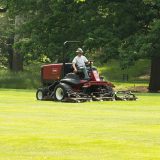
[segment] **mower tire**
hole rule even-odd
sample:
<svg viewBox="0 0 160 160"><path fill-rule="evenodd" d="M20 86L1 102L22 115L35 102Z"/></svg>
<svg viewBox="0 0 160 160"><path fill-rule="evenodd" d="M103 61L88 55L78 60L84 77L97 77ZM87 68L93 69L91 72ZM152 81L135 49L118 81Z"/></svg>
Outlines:
<svg viewBox="0 0 160 160"><path fill-rule="evenodd" d="M67 91L70 90L70 86L64 83L59 83L59 84L55 86L54 93L54 99L57 101L62 101L63 100L68 96Z"/></svg>
<svg viewBox="0 0 160 160"><path fill-rule="evenodd" d="M36 96L37 100L44 100L45 94L45 90L43 88L39 88L36 93Z"/></svg>

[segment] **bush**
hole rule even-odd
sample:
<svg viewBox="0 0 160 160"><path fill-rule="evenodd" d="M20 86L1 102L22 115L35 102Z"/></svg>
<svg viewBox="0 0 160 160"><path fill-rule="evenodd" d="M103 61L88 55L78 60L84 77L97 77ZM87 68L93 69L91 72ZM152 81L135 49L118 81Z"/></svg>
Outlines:
<svg viewBox="0 0 160 160"><path fill-rule="evenodd" d="M23 72L19 72L17 73L9 71L6 69L0 69L0 87L3 88L10 88L21 89L19 88L26 89L33 89L38 88L41 84L41 78L40 69L42 64L37 62L32 62L34 63L30 64L24 66L24 70ZM98 67L98 69L100 72L100 74L104 76L106 80L112 81L115 82L122 82L123 78L122 79L124 73L129 75L129 82L140 82L140 83L144 82L148 82L148 80L140 79L143 75L149 75L150 64L149 60L145 60L143 59L138 61L137 61L134 66L132 66L127 69L121 70L119 61L115 60L108 61L107 63L102 65L103 66Z"/></svg>
<svg viewBox="0 0 160 160"><path fill-rule="evenodd" d="M21 89L19 88L25 89L29 89L38 88L40 85L41 84L40 79L40 64L34 64L32 65L23 67L25 68L23 72L12 72L8 70L1 69L0 72L0 87L3 88L10 88Z"/></svg>

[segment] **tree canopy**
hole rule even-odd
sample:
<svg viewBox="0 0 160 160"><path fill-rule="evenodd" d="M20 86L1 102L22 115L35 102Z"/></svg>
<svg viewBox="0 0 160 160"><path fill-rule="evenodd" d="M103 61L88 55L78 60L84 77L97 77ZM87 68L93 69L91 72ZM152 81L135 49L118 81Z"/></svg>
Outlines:
<svg viewBox="0 0 160 160"><path fill-rule="evenodd" d="M160 55L159 51L160 47L159 43L160 39L159 37L160 27L160 0L126 0L122 1L118 0L101 0L97 1L89 0L38 0L35 1L31 0L7 0L5 1L0 1L0 11L6 12L5 17L6 15L8 29L7 30L0 31L3 36L5 34L9 37L14 34L18 39L14 39L13 48L23 55L23 60L27 63L37 59L41 59L50 61L54 61L57 57L59 60L62 56L63 42L67 40L77 40L83 42L81 45L85 50L90 52L93 57L98 58L101 63L105 62L111 58L118 58L122 61L122 69L132 64L139 58L144 57L152 59L156 57L159 59ZM17 24L16 27L12 24Z"/></svg>

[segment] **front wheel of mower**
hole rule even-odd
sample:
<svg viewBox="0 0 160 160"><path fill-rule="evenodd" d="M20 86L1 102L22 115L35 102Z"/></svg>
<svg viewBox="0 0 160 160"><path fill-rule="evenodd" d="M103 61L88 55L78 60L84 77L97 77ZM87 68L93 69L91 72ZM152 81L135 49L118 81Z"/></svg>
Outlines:
<svg viewBox="0 0 160 160"><path fill-rule="evenodd" d="M56 101L61 101L67 97L67 91L68 91L70 87L68 85L64 84L59 84L55 87L54 92L54 97Z"/></svg>
<svg viewBox="0 0 160 160"><path fill-rule="evenodd" d="M39 88L36 93L36 96L37 100L43 100L44 98L44 90L41 88Z"/></svg>

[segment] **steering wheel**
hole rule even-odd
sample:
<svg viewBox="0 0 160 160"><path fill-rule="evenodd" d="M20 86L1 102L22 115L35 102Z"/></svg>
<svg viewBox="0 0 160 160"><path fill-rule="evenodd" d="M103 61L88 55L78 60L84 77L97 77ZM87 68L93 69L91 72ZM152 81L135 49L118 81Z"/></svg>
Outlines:
<svg viewBox="0 0 160 160"><path fill-rule="evenodd" d="M89 60L87 66L91 68L93 63L93 60Z"/></svg>

